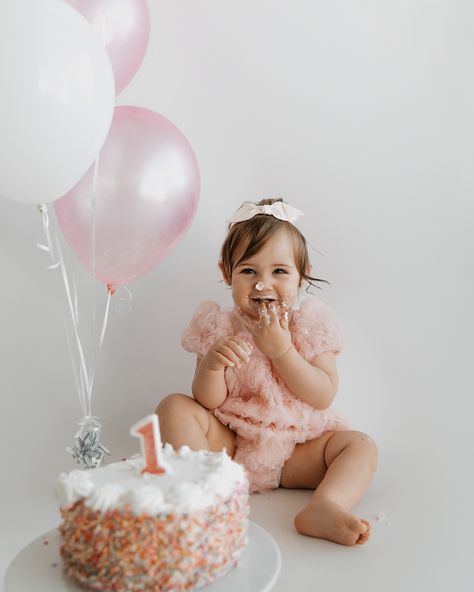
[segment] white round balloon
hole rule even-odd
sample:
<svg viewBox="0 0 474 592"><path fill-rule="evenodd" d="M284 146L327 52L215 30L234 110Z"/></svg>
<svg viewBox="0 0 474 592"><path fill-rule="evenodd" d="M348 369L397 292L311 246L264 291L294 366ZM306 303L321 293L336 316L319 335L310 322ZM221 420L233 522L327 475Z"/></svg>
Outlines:
<svg viewBox="0 0 474 592"><path fill-rule="evenodd" d="M80 13L61 0L0 0L0 193L13 200L35 204L52 201L60 197L75 185L94 161L106 138L113 116L115 93L112 67L105 50L87 21Z"/></svg>

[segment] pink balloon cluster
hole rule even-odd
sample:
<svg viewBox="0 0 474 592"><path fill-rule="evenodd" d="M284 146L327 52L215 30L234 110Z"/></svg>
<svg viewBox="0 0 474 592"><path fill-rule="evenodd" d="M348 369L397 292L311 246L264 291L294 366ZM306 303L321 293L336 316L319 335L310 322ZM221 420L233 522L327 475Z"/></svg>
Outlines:
<svg viewBox="0 0 474 592"><path fill-rule="evenodd" d="M183 134L166 118L152 111L137 107L114 107L114 83L116 95L127 85L142 63L149 40L150 24L147 0L1 0L0 5L0 70L2 74L2 98L6 108L0 110L0 194L20 202L39 204L55 201L57 216L64 235L82 264L111 288L126 284L149 271L167 256L189 227L197 207L199 192L199 170L193 150Z"/></svg>
<svg viewBox="0 0 474 592"><path fill-rule="evenodd" d="M127 284L151 270L168 255L190 226L198 204L200 184L198 165L191 146L182 133L166 118L148 109L130 106L115 107L112 124L97 161L74 187L55 203L57 218L64 235L80 262L113 292L115 287ZM112 64L117 94L126 86L142 62L147 46L149 34L149 17L146 0L66 0L86 17L104 44Z"/></svg>

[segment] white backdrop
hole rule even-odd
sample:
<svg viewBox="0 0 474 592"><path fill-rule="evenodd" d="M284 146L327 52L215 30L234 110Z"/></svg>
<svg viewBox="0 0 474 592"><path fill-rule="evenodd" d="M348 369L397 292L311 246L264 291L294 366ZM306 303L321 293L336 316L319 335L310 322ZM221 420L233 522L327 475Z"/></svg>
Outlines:
<svg viewBox="0 0 474 592"><path fill-rule="evenodd" d="M453 515L440 491L451 487L461 522L469 518L467 487L472 484L472 398L473 262L473 87L472 77L474 5L468 1L438 0L357 1L207 0L149 0L153 29L144 65L116 102L155 109L183 130L196 152L202 176L201 202L190 232L164 263L131 286L132 310L128 314L112 309L93 397L93 411L104 423L103 441L117 459L137 450L138 442L128 435L129 425L152 411L162 396L173 391L189 392L195 360L180 347L180 335L198 302L208 298L230 305L230 294L219 281L217 257L225 232L225 218L245 200L279 195L306 213L299 226L310 243L315 274L332 282L316 293L336 311L346 332L346 348L339 358L340 390L334 406L349 415L355 427L370 433L379 445L381 459L376 488L415 487L419 507L434 494L440 502L436 519L446 526ZM0 566L3 570L20 547L56 524L59 518L51 487L57 473L75 466L63 448L72 442L80 412L62 318L65 295L57 273L45 270L46 256L34 246L42 233L40 216L34 207L0 199L0 321L1 449ZM79 286L84 317L105 304L105 294L67 253L68 268ZM434 471L422 471L426 461Z"/></svg>

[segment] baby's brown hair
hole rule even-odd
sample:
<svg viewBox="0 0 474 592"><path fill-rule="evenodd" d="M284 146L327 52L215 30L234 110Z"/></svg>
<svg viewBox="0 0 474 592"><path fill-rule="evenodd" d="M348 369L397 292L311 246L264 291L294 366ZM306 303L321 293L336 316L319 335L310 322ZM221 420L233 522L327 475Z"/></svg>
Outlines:
<svg viewBox="0 0 474 592"><path fill-rule="evenodd" d="M242 261L253 256L265 245L268 240L278 232L286 231L293 244L295 263L301 279L307 281L309 285L319 288L314 282L330 283L326 280L313 277L309 274L311 268L306 239L298 229L291 223L267 214L258 214L249 219L233 224L230 228L221 250L220 258L225 279L230 283L233 269ZM282 198L276 199L263 199L255 205L270 205L276 202L283 202Z"/></svg>

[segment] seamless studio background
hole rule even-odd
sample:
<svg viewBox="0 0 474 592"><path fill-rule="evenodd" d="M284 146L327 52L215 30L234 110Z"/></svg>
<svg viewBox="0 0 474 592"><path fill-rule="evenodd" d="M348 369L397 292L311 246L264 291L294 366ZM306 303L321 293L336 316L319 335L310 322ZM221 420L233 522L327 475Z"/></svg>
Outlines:
<svg viewBox="0 0 474 592"><path fill-rule="evenodd" d="M180 335L200 300L211 299L230 306L232 297L220 281L216 260L226 231L225 219L244 201L279 195L306 213L298 225L309 241L315 274L332 284L314 292L334 309L346 332L346 347L339 357L340 387L334 406L349 416L355 429L368 432L379 445L380 469L369 493L374 510L383 510L392 523L372 545L373 563L382 562L388 579L404 575L402 590L443 590L457 583L456 590L468 590L472 521L471 503L473 454L472 434L473 239L473 176L474 86L472 81L474 5L466 0L333 1L223 0L149 0L153 31L144 64L116 103L148 107L166 116L184 132L197 154L202 178L201 200L194 223L183 241L157 269L129 286L133 296L129 313L113 303L93 395L93 412L103 421L103 440L115 460L137 451L138 441L128 435L130 425L153 410L160 399L170 392L190 392L195 360L180 347ZM40 215L34 207L0 199L0 377L1 449L0 577L16 553L32 539L55 526L60 518L51 489L58 473L76 466L64 448L71 444L80 414L63 322L64 292L58 276L44 268L48 260L36 247L42 231ZM69 252L67 267L77 280L84 317L105 306L105 287L94 283ZM362 580L351 589L378 590Z"/></svg>

